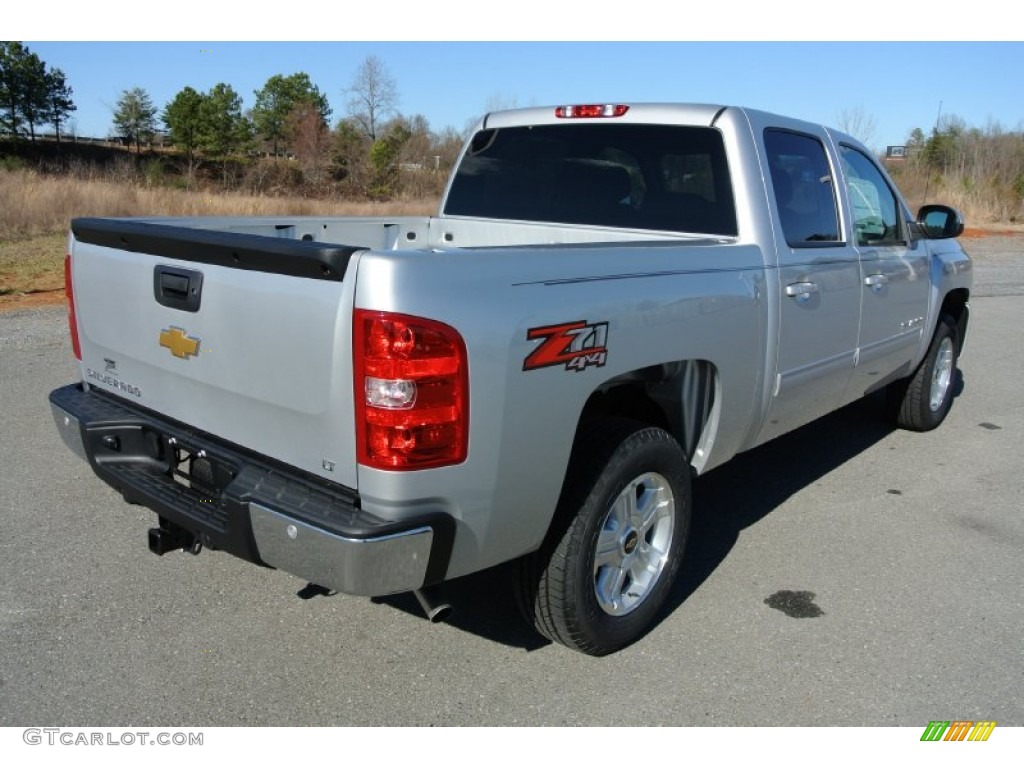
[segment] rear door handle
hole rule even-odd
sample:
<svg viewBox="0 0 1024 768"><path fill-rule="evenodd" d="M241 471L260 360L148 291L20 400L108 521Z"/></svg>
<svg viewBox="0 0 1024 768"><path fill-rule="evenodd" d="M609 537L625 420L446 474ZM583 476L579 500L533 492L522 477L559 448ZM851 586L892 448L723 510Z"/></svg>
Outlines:
<svg viewBox="0 0 1024 768"><path fill-rule="evenodd" d="M887 276L883 274L873 274L871 275L867 275L864 279L864 284L869 287L870 287L876 292L880 291L884 285L888 283L889 280Z"/></svg>
<svg viewBox="0 0 1024 768"><path fill-rule="evenodd" d="M819 288L817 284L813 282L805 282L792 283L786 286L785 292L788 297L795 298L798 303L805 303L810 299L811 295L819 292Z"/></svg>

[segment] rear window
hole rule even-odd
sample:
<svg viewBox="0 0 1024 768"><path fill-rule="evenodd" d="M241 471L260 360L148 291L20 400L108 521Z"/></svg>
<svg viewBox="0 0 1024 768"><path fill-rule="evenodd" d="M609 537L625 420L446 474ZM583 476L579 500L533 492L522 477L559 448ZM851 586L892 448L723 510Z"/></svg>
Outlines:
<svg viewBox="0 0 1024 768"><path fill-rule="evenodd" d="M735 206L722 138L715 129L661 125L588 123L528 126L478 131L453 180L444 209L445 214L491 218L595 225L733 236L737 234Z"/></svg>

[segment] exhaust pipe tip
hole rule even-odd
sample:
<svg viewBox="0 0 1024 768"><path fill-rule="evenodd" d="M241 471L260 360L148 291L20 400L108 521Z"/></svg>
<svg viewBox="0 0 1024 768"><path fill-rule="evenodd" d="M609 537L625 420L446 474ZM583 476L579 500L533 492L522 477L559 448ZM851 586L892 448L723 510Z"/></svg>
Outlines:
<svg viewBox="0 0 1024 768"><path fill-rule="evenodd" d="M427 613L428 620L432 623L439 623L447 621L454 611L453 607L449 604L443 604L437 606Z"/></svg>
<svg viewBox="0 0 1024 768"><path fill-rule="evenodd" d="M439 597L436 590L419 589L412 590L428 620L432 623L439 623L447 620L453 613L453 606Z"/></svg>

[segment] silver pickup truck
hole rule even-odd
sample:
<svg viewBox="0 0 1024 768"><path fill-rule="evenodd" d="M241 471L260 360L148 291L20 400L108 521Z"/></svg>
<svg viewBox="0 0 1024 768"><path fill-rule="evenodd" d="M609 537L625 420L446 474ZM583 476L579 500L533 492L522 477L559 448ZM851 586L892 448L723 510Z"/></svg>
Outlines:
<svg viewBox="0 0 1024 768"><path fill-rule="evenodd" d="M485 116L468 139L437 216L382 218L75 219L66 264L70 332L82 379L49 395L57 425L66 443L129 502L146 505L159 517L148 538L151 551L216 549L296 575L322 588L369 596L413 590L432 618L447 610L438 587L447 580L515 559L520 605L539 632L594 656L615 651L643 635L662 606L683 560L691 516L691 477L883 387L897 424L915 431L937 428L952 405L957 363L968 325L971 263L956 241L964 222L952 208L933 204L912 215L875 157L855 139L824 127L749 109L711 105L587 104L499 112Z"/></svg>

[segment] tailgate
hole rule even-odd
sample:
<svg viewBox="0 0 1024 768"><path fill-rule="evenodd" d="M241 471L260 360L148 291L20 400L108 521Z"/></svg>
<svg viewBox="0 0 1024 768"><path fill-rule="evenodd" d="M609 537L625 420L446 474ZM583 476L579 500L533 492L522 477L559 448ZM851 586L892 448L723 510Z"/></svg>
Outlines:
<svg viewBox="0 0 1024 768"><path fill-rule="evenodd" d="M352 401L351 320L353 281L344 279L354 247L144 222L78 218L72 225L72 277L85 383L210 434L355 489L355 444Z"/></svg>

